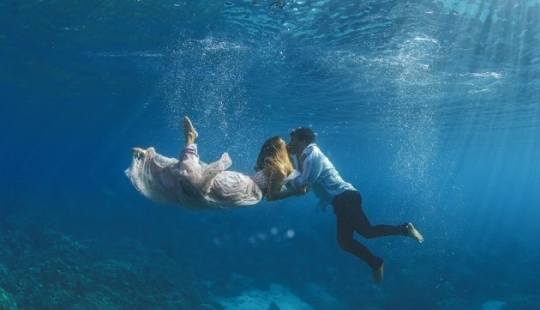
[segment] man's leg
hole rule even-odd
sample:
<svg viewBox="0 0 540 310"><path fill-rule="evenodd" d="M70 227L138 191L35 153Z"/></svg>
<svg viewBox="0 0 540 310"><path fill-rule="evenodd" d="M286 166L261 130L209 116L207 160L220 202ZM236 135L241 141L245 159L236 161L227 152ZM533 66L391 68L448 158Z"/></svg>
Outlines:
<svg viewBox="0 0 540 310"><path fill-rule="evenodd" d="M401 235L408 236L408 222L401 225L372 225L363 210L362 205L362 198L359 192L355 191L347 191L342 194L343 200L347 200L351 204L349 216L354 230L359 234L367 239L386 236Z"/></svg>
<svg viewBox="0 0 540 310"><path fill-rule="evenodd" d="M412 223L405 223L401 225L372 225L365 214L362 207L362 199L360 193L356 192L352 192L358 197L358 207L352 212L355 214L350 216L354 217L354 230L362 236L369 239L378 237L399 235L406 236L416 240L417 242L422 243L423 241L423 237L414 227ZM354 195L350 193L349 196Z"/></svg>
<svg viewBox="0 0 540 310"><path fill-rule="evenodd" d="M336 197L333 202L334 210L337 220L337 238L339 246L344 250L366 262L371 268L373 272L374 282L376 285L382 281L383 271L383 260L370 252L365 246L354 239L353 234L355 230L355 220L351 211L355 209L358 202L360 201L353 195L346 195L342 197Z"/></svg>

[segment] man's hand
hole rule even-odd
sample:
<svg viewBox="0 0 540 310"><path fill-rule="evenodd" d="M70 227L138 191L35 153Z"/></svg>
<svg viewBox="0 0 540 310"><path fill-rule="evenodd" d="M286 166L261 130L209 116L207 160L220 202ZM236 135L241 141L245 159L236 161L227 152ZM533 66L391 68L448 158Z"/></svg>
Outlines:
<svg viewBox="0 0 540 310"><path fill-rule="evenodd" d="M309 189L308 185L303 185L305 186L299 187L299 188L295 190L295 196L299 196L304 195L309 191Z"/></svg>

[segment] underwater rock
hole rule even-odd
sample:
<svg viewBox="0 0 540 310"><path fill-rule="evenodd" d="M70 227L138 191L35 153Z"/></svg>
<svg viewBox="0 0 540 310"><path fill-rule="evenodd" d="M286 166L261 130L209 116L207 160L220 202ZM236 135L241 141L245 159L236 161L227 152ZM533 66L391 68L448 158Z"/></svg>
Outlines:
<svg viewBox="0 0 540 310"><path fill-rule="evenodd" d="M500 310L535 310L540 309L540 296L534 295L524 295L518 294L512 296L508 302Z"/></svg>
<svg viewBox="0 0 540 310"><path fill-rule="evenodd" d="M501 301L494 300L490 300L488 301L483 303L482 306L482 310L498 310L502 309L503 306L507 304L506 303Z"/></svg>
<svg viewBox="0 0 540 310"><path fill-rule="evenodd" d="M0 288L0 309L3 310L17 310L18 308L16 302L13 297L12 295L7 292L2 288Z"/></svg>
<svg viewBox="0 0 540 310"><path fill-rule="evenodd" d="M280 310L280 307L278 306L277 305L273 300L270 304L269 308L267 309L270 310Z"/></svg>
<svg viewBox="0 0 540 310"><path fill-rule="evenodd" d="M264 291L254 289L250 289L235 297L229 298L223 298L218 301L225 310L246 310L261 309L261 305L269 305L271 310L285 309L306 310L313 310L314 308L294 294L287 288L279 284L271 284L268 290ZM272 304L276 305L272 308Z"/></svg>

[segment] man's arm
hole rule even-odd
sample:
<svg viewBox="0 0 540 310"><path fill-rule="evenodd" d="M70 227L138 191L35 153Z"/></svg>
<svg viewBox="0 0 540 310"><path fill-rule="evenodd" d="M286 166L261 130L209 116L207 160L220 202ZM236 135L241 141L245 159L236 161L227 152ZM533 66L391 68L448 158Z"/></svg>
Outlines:
<svg viewBox="0 0 540 310"><path fill-rule="evenodd" d="M305 158L301 164L302 168L301 171L301 175L294 179L292 183L295 189L314 183L319 177L321 173L323 168L323 164L321 160L321 157L312 151L311 153L307 154Z"/></svg>
<svg viewBox="0 0 540 310"><path fill-rule="evenodd" d="M267 201L272 201L284 199L293 196L297 196L306 194L308 190L307 186L296 188L289 188L281 191L283 179L281 178L275 178L272 176L270 181L268 194L267 192L266 197Z"/></svg>
<svg viewBox="0 0 540 310"><path fill-rule="evenodd" d="M269 192L266 197L268 201L271 201L280 200L294 196L298 196L306 194L308 190L307 186L304 186L296 189L292 188L281 191Z"/></svg>

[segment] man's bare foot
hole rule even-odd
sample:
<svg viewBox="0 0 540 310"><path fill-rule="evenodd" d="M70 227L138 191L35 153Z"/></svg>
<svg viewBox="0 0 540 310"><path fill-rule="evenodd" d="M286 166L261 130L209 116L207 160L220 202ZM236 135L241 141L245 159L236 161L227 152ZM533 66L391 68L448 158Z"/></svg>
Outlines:
<svg viewBox="0 0 540 310"><path fill-rule="evenodd" d="M384 262L379 269L375 270L373 270L373 278L374 284L380 284L382 282L383 276L383 272Z"/></svg>
<svg viewBox="0 0 540 310"><path fill-rule="evenodd" d="M423 243L424 239L422 235L415 229L412 223L408 223L407 227L408 229L408 236L414 239L419 243Z"/></svg>
<svg viewBox="0 0 540 310"><path fill-rule="evenodd" d="M198 134L189 118L186 115L183 119L183 125L185 137L186 139L186 143L194 143L196 138L198 137Z"/></svg>

